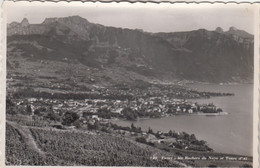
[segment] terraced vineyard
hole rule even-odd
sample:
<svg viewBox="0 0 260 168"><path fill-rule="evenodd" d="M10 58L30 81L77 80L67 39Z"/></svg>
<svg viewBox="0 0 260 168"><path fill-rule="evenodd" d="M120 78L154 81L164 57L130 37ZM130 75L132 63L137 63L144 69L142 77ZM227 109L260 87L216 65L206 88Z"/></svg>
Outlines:
<svg viewBox="0 0 260 168"><path fill-rule="evenodd" d="M68 161L68 165L79 165L102 166L179 166L172 162L166 161L156 161L149 159L153 154L152 150L142 148L135 144L122 138L102 133L98 134L89 134L80 132L76 132L55 130L52 131L34 128L30 129L35 140L39 147L45 152L50 154L59 159Z"/></svg>
<svg viewBox="0 0 260 168"><path fill-rule="evenodd" d="M97 134L93 132L84 133L86 132L63 130L58 130L46 128L41 128L20 126L12 122L6 123L6 165L63 165L70 166L74 165L97 166L161 166L165 167L168 166L172 167L179 166L176 162L164 160L151 160L151 156L158 153L159 150L155 149L151 149L151 147L145 147L141 145L138 145L134 142L129 141L123 138L103 133ZM163 152L162 150L159 154Z"/></svg>

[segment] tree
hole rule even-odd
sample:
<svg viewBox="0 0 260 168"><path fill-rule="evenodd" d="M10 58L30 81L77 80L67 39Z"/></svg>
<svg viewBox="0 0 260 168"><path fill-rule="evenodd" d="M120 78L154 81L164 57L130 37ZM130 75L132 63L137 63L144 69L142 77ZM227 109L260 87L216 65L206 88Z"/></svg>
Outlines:
<svg viewBox="0 0 260 168"><path fill-rule="evenodd" d="M42 116L42 112L46 112L46 108L45 107L41 107L34 110L34 115Z"/></svg>
<svg viewBox="0 0 260 168"><path fill-rule="evenodd" d="M31 105L28 105L27 103L26 110L27 115L32 115L32 110Z"/></svg>
<svg viewBox="0 0 260 168"><path fill-rule="evenodd" d="M34 111L34 115L36 115L40 116L41 115L41 111L39 109L35 109Z"/></svg>
<svg viewBox="0 0 260 168"><path fill-rule="evenodd" d="M189 141L189 137L190 138L188 133L184 132L182 134L182 138L185 140Z"/></svg>
<svg viewBox="0 0 260 168"><path fill-rule="evenodd" d="M95 121L94 124L88 123L88 128L91 130L98 130L100 126L99 122L97 121Z"/></svg>
<svg viewBox="0 0 260 168"><path fill-rule="evenodd" d="M81 128L81 121L79 119L77 120L72 124L75 126L77 127L75 128Z"/></svg>
<svg viewBox="0 0 260 168"><path fill-rule="evenodd" d="M94 129L97 130L99 129L100 125L98 121L95 121L94 125Z"/></svg>
<svg viewBox="0 0 260 168"><path fill-rule="evenodd" d="M136 128L132 122L131 127L131 129L133 130L137 129Z"/></svg>
<svg viewBox="0 0 260 168"><path fill-rule="evenodd" d="M158 130L157 133L154 135L158 138L161 138L160 133Z"/></svg>
<svg viewBox="0 0 260 168"><path fill-rule="evenodd" d="M173 135L173 131L171 130L169 130L168 135L171 136Z"/></svg>
<svg viewBox="0 0 260 168"><path fill-rule="evenodd" d="M71 112L66 112L63 117L63 119L62 124L65 125L70 125L78 119L79 119L79 117L77 113Z"/></svg>
<svg viewBox="0 0 260 168"><path fill-rule="evenodd" d="M15 115L17 114L17 110L15 104L16 103L13 103L11 99L7 97L6 102L6 111L8 114Z"/></svg>
<svg viewBox="0 0 260 168"><path fill-rule="evenodd" d="M136 111L135 111L129 107L125 108L124 108L121 113L122 113L123 116L128 120L136 120L138 116L137 115Z"/></svg>
<svg viewBox="0 0 260 168"><path fill-rule="evenodd" d="M154 134L153 130L149 127L148 130L149 135L150 134Z"/></svg>
<svg viewBox="0 0 260 168"><path fill-rule="evenodd" d="M52 111L51 111L47 113L46 118L47 118L54 121L60 121L60 116Z"/></svg>
<svg viewBox="0 0 260 168"><path fill-rule="evenodd" d="M137 131L141 133L142 131L141 127L137 127Z"/></svg>
<svg viewBox="0 0 260 168"><path fill-rule="evenodd" d="M190 140L192 141L196 141L197 139L195 135L193 134L190 135Z"/></svg>
<svg viewBox="0 0 260 168"><path fill-rule="evenodd" d="M98 114L101 118L110 119L111 119L111 114L110 110L106 108L103 108L98 110Z"/></svg>

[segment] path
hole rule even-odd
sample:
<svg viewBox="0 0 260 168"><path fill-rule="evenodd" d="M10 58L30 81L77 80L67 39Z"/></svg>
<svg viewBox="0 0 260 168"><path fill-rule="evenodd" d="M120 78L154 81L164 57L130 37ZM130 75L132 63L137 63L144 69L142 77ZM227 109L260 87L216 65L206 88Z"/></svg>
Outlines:
<svg viewBox="0 0 260 168"><path fill-rule="evenodd" d="M14 122L9 121L5 121L9 124L21 133L21 134L24 138L24 140L29 149L30 149L38 153L42 156L45 157L45 152L42 151L37 145L29 129L23 126L21 126Z"/></svg>
<svg viewBox="0 0 260 168"><path fill-rule="evenodd" d="M42 156L43 158L50 157L54 158L56 162L56 166L59 166L64 165L65 161L57 157L52 155L52 154L47 153L41 150L41 148L39 148L32 135L30 130L26 126L22 126L18 124L15 122L10 121L6 120L6 122L18 131L24 138L24 142L25 142L27 147L31 150L36 152ZM49 165L47 166L52 166L50 165Z"/></svg>

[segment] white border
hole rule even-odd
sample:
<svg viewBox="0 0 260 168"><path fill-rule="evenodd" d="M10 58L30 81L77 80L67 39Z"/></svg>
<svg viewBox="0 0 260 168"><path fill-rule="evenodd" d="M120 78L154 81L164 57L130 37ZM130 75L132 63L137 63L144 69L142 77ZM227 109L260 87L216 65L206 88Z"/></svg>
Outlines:
<svg viewBox="0 0 260 168"><path fill-rule="evenodd" d="M6 82L6 11L6 6L14 2L10 1L7 1L2 4L1 31L1 38L0 73L0 77L1 81L0 86L0 115L1 113L0 122L0 138L1 136L0 143L0 167L29 167L27 166L5 166L5 114ZM254 103L253 126L253 167L255 168L259 167L258 142L258 135L259 113L259 77L260 73L259 64L260 59L259 58L259 54L260 46L259 42L260 38L259 32L260 26L260 4L251 4L254 8L255 12L254 25L254 81ZM71 6L85 5L94 4L91 2L58 2L43 2L46 3L54 5ZM218 5L218 3L211 4L209 3L202 3L198 4L194 3L187 4L183 3L174 4L175 7L178 6L192 7L192 5L200 6L213 5ZM160 4L150 3L146 3L146 8L147 6L168 5L173 5L171 4L164 3ZM251 5L249 4L238 4L232 3L233 6L240 5ZM125 2L124 3L120 3L120 5L129 5L129 3ZM43 4L41 2L31 2L39 5ZM134 3L141 6L145 3ZM23 3L25 4L29 2L24 1L22 2L16 2L19 3ZM50 167L48 166L32 166L35 167ZM232 2L246 2L241 0ZM114 2L109 5L119 4ZM103 2L95 2L99 5ZM62 166L53 166L56 167L64 167ZM81 166L72 166L75 167L83 167ZM250 2L258 2L253 0ZM195 2L201 2L200 0ZM224 5L221 2L220 5ZM68 167L73 167L71 166L65 166ZM86 166L89 167L94 167L92 166ZM190 2L189 0L185 2ZM223 2L228 2L227 0Z"/></svg>

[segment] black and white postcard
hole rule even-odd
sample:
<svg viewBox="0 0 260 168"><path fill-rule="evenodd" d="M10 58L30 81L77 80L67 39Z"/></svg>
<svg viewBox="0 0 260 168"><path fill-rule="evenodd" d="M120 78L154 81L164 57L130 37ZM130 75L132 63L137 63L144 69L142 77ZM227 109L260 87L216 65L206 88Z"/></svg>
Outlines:
<svg viewBox="0 0 260 168"><path fill-rule="evenodd" d="M175 167L258 167L257 141L258 109L259 43L259 6L255 4L215 3L188 4L182 3L146 3L58 2L15 2L7 1L3 3L2 33L1 108L1 167L20 166L62 166Z"/></svg>

